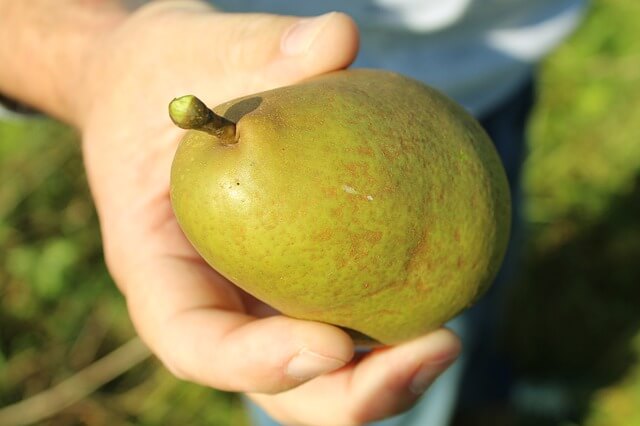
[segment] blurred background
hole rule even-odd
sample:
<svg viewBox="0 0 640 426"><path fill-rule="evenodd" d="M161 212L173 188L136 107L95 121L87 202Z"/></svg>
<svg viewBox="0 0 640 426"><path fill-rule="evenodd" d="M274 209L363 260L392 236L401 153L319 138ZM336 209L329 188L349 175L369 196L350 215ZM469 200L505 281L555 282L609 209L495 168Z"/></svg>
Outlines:
<svg viewBox="0 0 640 426"><path fill-rule="evenodd" d="M529 127L530 140L525 182L527 235L525 261L504 316L503 348L514 358L521 380L508 413L488 411L477 418L475 424L627 426L640 425L640 29L640 2L633 0L595 0L584 24L572 38L544 62L539 71L538 103ZM103 264L99 228L84 176L77 133L46 118L0 120L0 407L26 400L22 413L54 412L42 425L130 425L204 424L238 426L248 424L238 397L177 381L138 346L124 304ZM73 381L40 394L81 371ZM120 347L106 362L95 362ZM67 408L61 401L81 398Z"/></svg>

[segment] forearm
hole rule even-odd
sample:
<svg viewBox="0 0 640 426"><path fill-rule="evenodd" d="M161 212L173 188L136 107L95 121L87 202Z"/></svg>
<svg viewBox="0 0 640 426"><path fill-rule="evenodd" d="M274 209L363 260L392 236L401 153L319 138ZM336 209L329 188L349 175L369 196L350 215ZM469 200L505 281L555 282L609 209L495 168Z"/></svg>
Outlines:
<svg viewBox="0 0 640 426"><path fill-rule="evenodd" d="M84 64L91 52L93 44L107 31L112 28L126 16L125 2L116 0L5 0L0 0L0 93L22 102L73 124L79 112L78 93L87 77L83 74Z"/></svg>

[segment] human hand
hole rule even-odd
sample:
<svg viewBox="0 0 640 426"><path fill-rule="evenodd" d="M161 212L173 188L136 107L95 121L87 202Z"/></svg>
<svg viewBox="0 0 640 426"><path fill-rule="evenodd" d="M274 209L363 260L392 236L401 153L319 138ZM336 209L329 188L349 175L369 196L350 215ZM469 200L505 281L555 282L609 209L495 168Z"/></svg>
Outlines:
<svg viewBox="0 0 640 426"><path fill-rule="evenodd" d="M292 83L308 77L349 66L357 51L357 28L347 16L332 13L301 24L297 18L265 15L240 15L217 13L198 1L157 1L129 16L111 32L98 39L87 58L85 75L78 83L79 91L73 119L81 130L87 172L101 222L106 259L112 275L126 297L131 317L141 337L176 376L222 390L245 392L272 415L287 424L358 424L393 415L411 406L431 381L454 360L460 349L456 336L444 329L396 347L379 349L353 362L353 342L339 327L280 316L227 281L200 258L180 231L169 202L169 173L172 158L182 131L174 127L167 116L167 102L177 95L195 93L211 106L233 98Z"/></svg>

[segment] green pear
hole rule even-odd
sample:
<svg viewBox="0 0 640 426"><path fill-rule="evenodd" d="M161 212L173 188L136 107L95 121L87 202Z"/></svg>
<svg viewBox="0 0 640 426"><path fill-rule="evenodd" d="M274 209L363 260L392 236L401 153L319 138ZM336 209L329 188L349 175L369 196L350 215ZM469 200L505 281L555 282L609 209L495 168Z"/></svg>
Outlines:
<svg viewBox="0 0 640 426"><path fill-rule="evenodd" d="M510 225L510 197L505 173L492 143L478 123L459 106L435 90L396 73L372 70L347 70L327 74L300 83L227 102L211 110L192 95L173 100L169 109L174 123L189 130L180 143L172 166L170 195L177 220L188 239L207 262L236 285L290 317L331 323L385 344L395 344L421 335L438 327L474 303L488 287L497 272L506 248Z"/></svg>

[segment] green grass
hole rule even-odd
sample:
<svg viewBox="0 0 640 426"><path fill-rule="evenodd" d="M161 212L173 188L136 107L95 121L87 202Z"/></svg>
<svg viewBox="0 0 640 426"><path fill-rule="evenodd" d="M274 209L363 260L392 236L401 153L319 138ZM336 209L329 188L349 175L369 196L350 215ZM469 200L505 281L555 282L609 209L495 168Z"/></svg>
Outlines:
<svg viewBox="0 0 640 426"><path fill-rule="evenodd" d="M568 409L558 413L519 414L520 424L536 424L605 426L629 426L640 424L640 150L640 39L636 25L640 20L640 3L633 0L595 0L586 22L574 36L544 63L539 76L539 101L530 125L530 155L526 165L525 184L528 238L521 278L513 291L506 321L505 348L513 355L520 374L531 383L554 383L568 395ZM102 257L97 219L86 184L76 135L66 127L45 119L0 122L0 376L0 406L13 403L45 390L128 341L134 335L121 297L107 273ZM155 360L148 360L42 424L51 425L88 424L149 425L182 424L240 425L246 422L238 397L174 380Z"/></svg>

